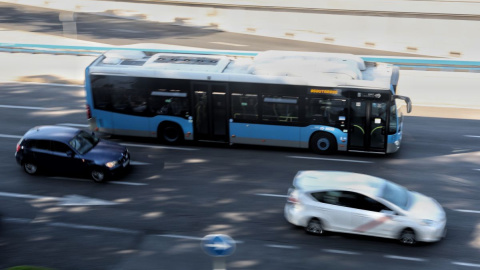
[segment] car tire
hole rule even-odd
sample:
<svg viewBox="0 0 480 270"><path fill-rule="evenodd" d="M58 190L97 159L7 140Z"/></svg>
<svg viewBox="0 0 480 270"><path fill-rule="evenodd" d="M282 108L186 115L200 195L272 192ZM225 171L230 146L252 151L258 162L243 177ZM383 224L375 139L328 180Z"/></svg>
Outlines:
<svg viewBox="0 0 480 270"><path fill-rule="evenodd" d="M309 146L312 151L318 154L332 154L336 151L337 147L337 144L335 138L331 134L323 132L317 132L311 137Z"/></svg>
<svg viewBox="0 0 480 270"><path fill-rule="evenodd" d="M409 246L416 244L416 239L415 232L411 229L404 229L400 234L398 239L401 244L406 245L411 245Z"/></svg>
<svg viewBox="0 0 480 270"><path fill-rule="evenodd" d="M23 163L23 167L24 171L28 174L33 175L37 174L38 170L38 166L33 162L28 161Z"/></svg>
<svg viewBox="0 0 480 270"><path fill-rule="evenodd" d="M315 218L314 218L310 220L309 221L306 227L305 226L305 231L309 234L319 235L323 235L325 232L322 225L321 221Z"/></svg>
<svg viewBox="0 0 480 270"><path fill-rule="evenodd" d="M104 170L100 168L95 168L91 170L90 175L93 181L97 183L101 183L106 181L106 176Z"/></svg>
<svg viewBox="0 0 480 270"><path fill-rule="evenodd" d="M158 131L158 137L161 143L167 144L174 145L181 143L183 140L183 132L181 128L181 127L174 123L166 123L168 124L163 124L159 126Z"/></svg>

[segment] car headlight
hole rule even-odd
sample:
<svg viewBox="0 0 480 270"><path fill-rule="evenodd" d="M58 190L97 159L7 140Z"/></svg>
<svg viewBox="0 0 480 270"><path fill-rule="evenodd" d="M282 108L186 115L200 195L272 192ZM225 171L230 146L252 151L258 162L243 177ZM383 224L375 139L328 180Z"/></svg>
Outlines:
<svg viewBox="0 0 480 270"><path fill-rule="evenodd" d="M426 226L431 226L435 225L435 221L427 219L422 219L420 222L421 225Z"/></svg>
<svg viewBox="0 0 480 270"><path fill-rule="evenodd" d="M109 168L113 168L113 167L117 166L118 162L119 161L110 161L112 162L108 162L104 165Z"/></svg>

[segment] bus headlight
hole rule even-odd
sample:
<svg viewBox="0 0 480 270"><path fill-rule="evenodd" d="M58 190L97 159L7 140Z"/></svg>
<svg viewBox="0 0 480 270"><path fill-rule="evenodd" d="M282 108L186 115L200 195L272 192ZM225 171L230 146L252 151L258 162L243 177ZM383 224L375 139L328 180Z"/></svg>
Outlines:
<svg viewBox="0 0 480 270"><path fill-rule="evenodd" d="M110 161L112 162L108 162L104 165L109 168L113 168L113 167L117 166L118 162L119 161Z"/></svg>
<svg viewBox="0 0 480 270"><path fill-rule="evenodd" d="M397 147L401 144L400 143L397 139L394 143Z"/></svg>

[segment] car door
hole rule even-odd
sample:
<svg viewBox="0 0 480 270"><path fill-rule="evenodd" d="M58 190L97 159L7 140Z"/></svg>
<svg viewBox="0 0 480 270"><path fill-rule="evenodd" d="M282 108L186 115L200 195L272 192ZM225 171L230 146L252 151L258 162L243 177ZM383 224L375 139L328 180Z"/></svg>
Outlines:
<svg viewBox="0 0 480 270"><path fill-rule="evenodd" d="M73 173L73 174L81 172L83 169L83 161L79 155L66 144L62 142L56 141L52 141L51 146L52 156L52 160L55 165L55 171L63 173Z"/></svg>
<svg viewBox="0 0 480 270"><path fill-rule="evenodd" d="M50 170L52 167L54 163L52 162L50 146L51 141L49 140L31 140L29 150L27 154L27 159L31 160L37 164L39 168Z"/></svg>
<svg viewBox="0 0 480 270"><path fill-rule="evenodd" d="M320 218L325 224L328 230L342 232L349 232L352 226L351 223L351 208L345 204L344 200L342 200L342 191L334 190L328 190L330 191L315 192L310 195L315 199L313 206L317 215L316 217Z"/></svg>
<svg viewBox="0 0 480 270"><path fill-rule="evenodd" d="M396 232L400 225L398 216L388 207L372 198L359 194L355 194L356 200L355 204L356 208L352 213L352 222L353 232L355 233L374 236L385 237L389 237L394 232Z"/></svg>

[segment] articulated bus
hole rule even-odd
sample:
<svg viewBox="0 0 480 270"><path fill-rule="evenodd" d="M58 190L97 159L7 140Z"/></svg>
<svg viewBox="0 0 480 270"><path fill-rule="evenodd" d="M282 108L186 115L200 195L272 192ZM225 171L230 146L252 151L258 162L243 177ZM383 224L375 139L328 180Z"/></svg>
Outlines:
<svg viewBox="0 0 480 270"><path fill-rule="evenodd" d="M309 148L318 154L329 154L338 151L349 151L383 153L393 153L400 149L403 129L402 104L406 103L406 112L412 111L409 97L395 95L399 76L398 67L386 63L367 62L356 55L308 52L274 51L260 52L253 56L218 55L205 53L178 53L135 50L113 50L105 53L87 67L85 84L89 125L93 131L116 135L154 137L167 144L177 144L188 140L303 148Z"/></svg>

